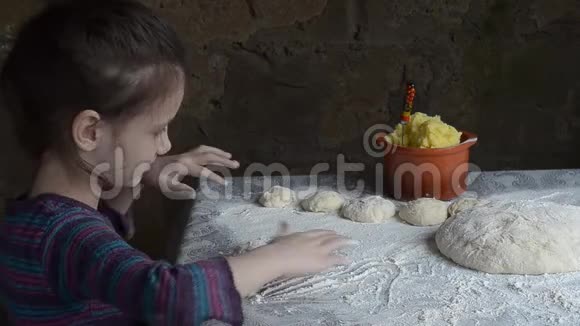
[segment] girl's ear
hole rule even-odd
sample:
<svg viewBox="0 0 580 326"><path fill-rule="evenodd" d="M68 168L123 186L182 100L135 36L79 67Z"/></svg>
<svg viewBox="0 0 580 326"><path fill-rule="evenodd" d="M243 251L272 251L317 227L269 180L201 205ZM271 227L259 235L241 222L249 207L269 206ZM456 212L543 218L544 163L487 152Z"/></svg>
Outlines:
<svg viewBox="0 0 580 326"><path fill-rule="evenodd" d="M72 140L79 150L89 152L96 149L102 137L101 123L102 121L99 113L93 110L84 110L77 114L73 120L71 133L72 132Z"/></svg>

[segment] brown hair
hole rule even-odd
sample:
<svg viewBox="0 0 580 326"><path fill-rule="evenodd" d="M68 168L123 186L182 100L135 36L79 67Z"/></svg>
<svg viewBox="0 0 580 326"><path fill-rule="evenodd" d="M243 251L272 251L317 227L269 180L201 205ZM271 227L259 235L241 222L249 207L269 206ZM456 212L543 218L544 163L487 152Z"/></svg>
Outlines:
<svg viewBox="0 0 580 326"><path fill-rule="evenodd" d="M38 157L49 148L57 149L70 140L69 130L73 119L82 110L93 109L106 119L112 120L134 115L147 105L169 93L175 84L170 79L180 74L187 76L187 67L185 50L176 33L170 26L142 4L129 0L78 0L55 2L23 25L5 62L0 77L0 93L4 106L12 115L18 137L22 144L34 157Z"/></svg>

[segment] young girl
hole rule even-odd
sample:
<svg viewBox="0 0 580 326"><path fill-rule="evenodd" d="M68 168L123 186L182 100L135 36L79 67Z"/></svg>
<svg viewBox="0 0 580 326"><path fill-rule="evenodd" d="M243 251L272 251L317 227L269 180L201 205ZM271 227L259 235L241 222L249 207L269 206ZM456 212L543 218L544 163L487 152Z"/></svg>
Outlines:
<svg viewBox="0 0 580 326"><path fill-rule="evenodd" d="M231 155L216 148L202 147L181 155L157 158L167 153L171 146L167 132L169 122L175 117L181 104L188 74L185 63L185 52L174 31L146 7L128 0L90 0L62 2L49 7L24 25L2 70L0 87L4 107L12 114L19 139L40 164L34 181L26 195L9 203L6 216L0 227L0 296L16 325L126 325L134 323L173 325L198 325L211 318L237 325L242 323L241 297L251 294L271 280L317 272L345 262L345 258L331 254L348 244L348 240L331 231L317 230L281 236L271 243L242 256L219 258L183 265L171 265L163 261L154 261L124 241L132 232L131 220L126 216L139 184L158 184L162 165L177 162L187 166L189 174L199 176L208 172L206 165L218 165L236 169L239 164L231 159ZM99 182L93 183L94 168L104 163L114 167L99 174ZM121 186L117 196L104 198L103 194L113 186ZM122 151L123 163L115 165L117 150ZM140 168L144 163L152 166L147 172Z"/></svg>

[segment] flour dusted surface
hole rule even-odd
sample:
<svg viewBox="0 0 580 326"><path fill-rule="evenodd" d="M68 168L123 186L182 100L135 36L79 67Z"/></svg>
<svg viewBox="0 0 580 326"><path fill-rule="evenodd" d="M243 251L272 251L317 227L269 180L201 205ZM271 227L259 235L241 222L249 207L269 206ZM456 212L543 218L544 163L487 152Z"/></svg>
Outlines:
<svg viewBox="0 0 580 326"><path fill-rule="evenodd" d="M435 233L438 227L414 227L398 220L382 224L364 224L351 222L332 214L311 213L293 209L265 209L252 202L235 200L201 202L197 210L211 212L211 221L192 226L191 237L196 237L184 251L186 255L180 261L185 262L222 253L227 254L267 242L277 230L279 221L289 221L292 232L322 227L332 229L359 241L361 245L344 252L354 260L352 265L309 277L273 282L245 304L247 325L470 325L580 325L580 273L537 275L510 275L488 274L461 267L439 253L435 243ZM580 188L562 190L528 191L486 195L490 199L534 199L580 205Z"/></svg>

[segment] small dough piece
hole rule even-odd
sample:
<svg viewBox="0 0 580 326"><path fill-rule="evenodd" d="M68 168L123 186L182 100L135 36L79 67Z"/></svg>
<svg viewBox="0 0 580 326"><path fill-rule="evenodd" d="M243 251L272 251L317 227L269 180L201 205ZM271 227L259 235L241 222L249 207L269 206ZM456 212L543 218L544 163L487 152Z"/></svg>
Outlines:
<svg viewBox="0 0 580 326"><path fill-rule="evenodd" d="M297 201L297 197L296 193L292 190L288 188L279 186L274 186L267 191L263 193L259 200L259 201L264 207L273 208L281 208L290 207L295 205Z"/></svg>
<svg viewBox="0 0 580 326"><path fill-rule="evenodd" d="M472 208L478 205L487 203L489 201L484 201L474 198L461 198L452 203L448 208L448 216L452 216L456 215L462 211Z"/></svg>
<svg viewBox="0 0 580 326"><path fill-rule="evenodd" d="M447 218L447 205L445 202L431 198L420 198L410 202L400 210L399 215L403 220L411 224L419 226L429 226L443 223Z"/></svg>
<svg viewBox="0 0 580 326"><path fill-rule="evenodd" d="M337 192L333 191L319 191L312 195L308 197L301 202L301 206L302 206L304 210L312 212L329 212L338 211L342 207L344 203L344 197Z"/></svg>
<svg viewBox="0 0 580 326"><path fill-rule="evenodd" d="M392 202L379 196L370 196L365 198L352 200L345 204L342 209L342 215L346 218L356 222L367 223L381 223L394 216L396 212L396 207Z"/></svg>

